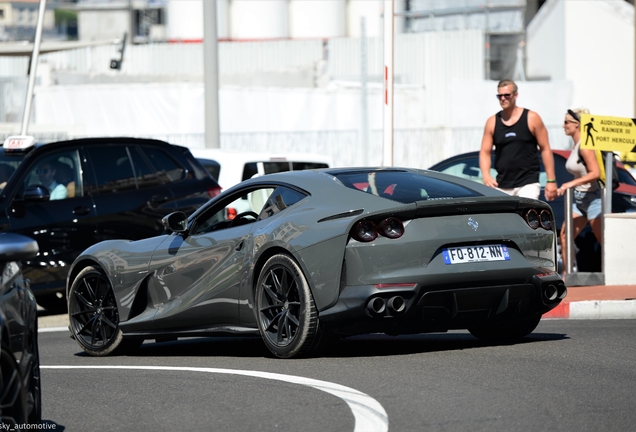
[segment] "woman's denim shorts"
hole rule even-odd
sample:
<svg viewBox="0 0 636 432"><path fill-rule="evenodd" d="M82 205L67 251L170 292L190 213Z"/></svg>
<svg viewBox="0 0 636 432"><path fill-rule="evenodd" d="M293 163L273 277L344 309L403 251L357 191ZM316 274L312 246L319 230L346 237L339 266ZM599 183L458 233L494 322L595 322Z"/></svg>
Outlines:
<svg viewBox="0 0 636 432"><path fill-rule="evenodd" d="M601 216L602 210L601 189L596 189L596 190L585 192L574 190L573 193L574 197L573 212L577 214L585 217L589 220L596 219Z"/></svg>

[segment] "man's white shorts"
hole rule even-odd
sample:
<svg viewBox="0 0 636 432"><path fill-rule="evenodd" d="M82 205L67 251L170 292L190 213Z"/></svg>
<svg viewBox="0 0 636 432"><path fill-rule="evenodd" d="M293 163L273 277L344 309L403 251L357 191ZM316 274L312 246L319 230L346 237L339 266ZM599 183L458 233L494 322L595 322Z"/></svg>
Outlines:
<svg viewBox="0 0 636 432"><path fill-rule="evenodd" d="M540 183L537 182L519 187L507 189L501 188L495 188L498 190L513 196L526 197L528 198L539 199L541 188Z"/></svg>

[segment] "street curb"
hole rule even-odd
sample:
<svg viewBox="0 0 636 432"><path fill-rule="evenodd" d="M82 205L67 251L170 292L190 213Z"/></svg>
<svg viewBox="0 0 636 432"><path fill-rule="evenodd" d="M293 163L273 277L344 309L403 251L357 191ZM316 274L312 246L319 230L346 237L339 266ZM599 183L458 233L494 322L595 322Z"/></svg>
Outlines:
<svg viewBox="0 0 636 432"><path fill-rule="evenodd" d="M636 319L636 300L594 300L592 301L562 302L554 309L543 315L543 319Z"/></svg>

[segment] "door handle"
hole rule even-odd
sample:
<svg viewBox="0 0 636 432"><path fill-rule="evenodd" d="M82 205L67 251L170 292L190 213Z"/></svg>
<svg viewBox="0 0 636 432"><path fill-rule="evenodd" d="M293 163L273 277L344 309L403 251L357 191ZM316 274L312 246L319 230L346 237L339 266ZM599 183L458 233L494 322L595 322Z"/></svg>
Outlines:
<svg viewBox="0 0 636 432"><path fill-rule="evenodd" d="M239 251L242 250L244 243L244 242L242 239L237 245L235 248L235 251Z"/></svg>
<svg viewBox="0 0 636 432"><path fill-rule="evenodd" d="M78 206L73 209L72 213L79 216L83 216L88 214L90 213L90 209L88 207L84 206Z"/></svg>

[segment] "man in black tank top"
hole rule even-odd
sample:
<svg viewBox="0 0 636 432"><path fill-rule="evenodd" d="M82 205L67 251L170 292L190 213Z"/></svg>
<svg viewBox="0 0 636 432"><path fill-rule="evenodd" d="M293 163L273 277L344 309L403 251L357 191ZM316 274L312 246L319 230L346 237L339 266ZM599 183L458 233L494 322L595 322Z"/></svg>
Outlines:
<svg viewBox="0 0 636 432"><path fill-rule="evenodd" d="M545 188L545 195L547 200L552 200L556 198L557 192L553 155L549 145L547 129L540 117L536 112L516 106L517 92L517 87L513 80L501 80L498 85L497 97L503 110L488 119L484 131L480 153L480 165L485 185L498 189L511 195L523 196L538 199L540 194L539 175L540 171L539 154L541 155L547 176L547 182ZM497 172L496 180L491 175L491 155L494 145L495 151L495 168Z"/></svg>

